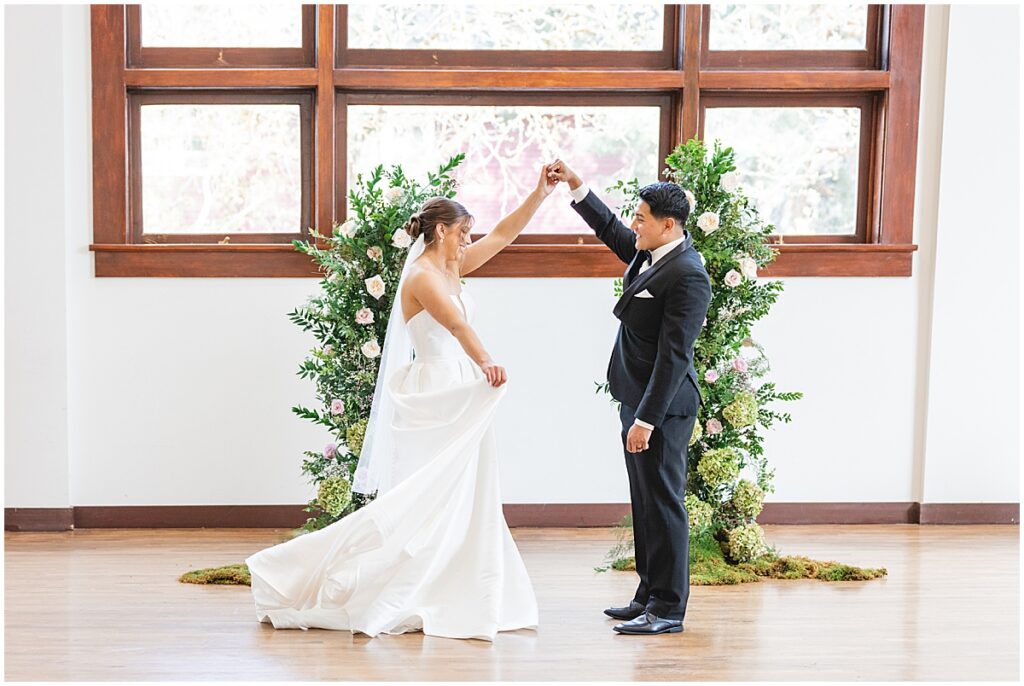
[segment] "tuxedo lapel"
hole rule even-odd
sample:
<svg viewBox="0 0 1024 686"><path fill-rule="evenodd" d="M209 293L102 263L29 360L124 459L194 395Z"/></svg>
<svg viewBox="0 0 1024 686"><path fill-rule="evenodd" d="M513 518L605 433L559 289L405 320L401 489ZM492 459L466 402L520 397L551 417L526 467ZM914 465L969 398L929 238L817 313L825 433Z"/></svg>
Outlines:
<svg viewBox="0 0 1024 686"><path fill-rule="evenodd" d="M638 251L637 252L633 259L628 266L623 278L623 288L626 290L638 274L640 267L644 262L649 254L647 251Z"/></svg>
<svg viewBox="0 0 1024 686"><path fill-rule="evenodd" d="M692 246L692 237L687 233L685 241L665 255L643 273L630 280L628 285L624 282L623 294L613 309L613 314L618 318L636 293L642 291L644 285L663 267ZM632 274L634 265L631 263L627 275ZM634 258L634 263L640 258L641 252Z"/></svg>

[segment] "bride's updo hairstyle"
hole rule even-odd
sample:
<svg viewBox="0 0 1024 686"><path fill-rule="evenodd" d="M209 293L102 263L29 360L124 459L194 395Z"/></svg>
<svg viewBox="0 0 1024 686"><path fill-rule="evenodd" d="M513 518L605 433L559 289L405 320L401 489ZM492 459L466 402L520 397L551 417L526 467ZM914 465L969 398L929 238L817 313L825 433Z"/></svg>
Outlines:
<svg viewBox="0 0 1024 686"><path fill-rule="evenodd" d="M451 227L462 224L462 230L467 231L471 229L474 219L462 204L444 197L435 197L425 201L418 211L412 215L404 228L414 240L422 234L426 245L432 244L436 238L436 228L439 223Z"/></svg>

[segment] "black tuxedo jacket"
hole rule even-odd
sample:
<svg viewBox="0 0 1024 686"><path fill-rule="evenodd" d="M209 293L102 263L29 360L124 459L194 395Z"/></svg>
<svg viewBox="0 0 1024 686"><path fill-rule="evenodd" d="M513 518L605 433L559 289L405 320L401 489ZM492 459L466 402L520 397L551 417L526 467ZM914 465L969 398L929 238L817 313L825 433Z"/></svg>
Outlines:
<svg viewBox="0 0 1024 686"><path fill-rule="evenodd" d="M697 375L693 363L693 347L702 327L711 297L710 281L690 236L643 273L639 274L640 267L650 254L646 251L638 251L635 246L635 234L618 219L594 193L590 192L581 202L571 204L603 242L628 266L623 281L623 294L612 312L621 322L607 372L611 395L617 400L635 409L635 417L656 427L662 424L666 416L696 416L701 399ZM636 297L645 291L654 297Z"/></svg>

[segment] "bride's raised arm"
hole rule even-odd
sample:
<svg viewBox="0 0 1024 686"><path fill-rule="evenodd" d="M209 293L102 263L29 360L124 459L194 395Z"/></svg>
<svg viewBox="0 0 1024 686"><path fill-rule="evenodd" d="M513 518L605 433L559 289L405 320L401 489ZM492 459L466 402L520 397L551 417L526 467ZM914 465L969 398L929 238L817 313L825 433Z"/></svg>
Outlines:
<svg viewBox="0 0 1024 686"><path fill-rule="evenodd" d="M532 218L543 202L551 193L559 181L548 177L549 167L545 164L541 169L536 187L518 207L503 219L486 235L466 248L460 271L461 276L467 275L479 268L512 242L522 231Z"/></svg>

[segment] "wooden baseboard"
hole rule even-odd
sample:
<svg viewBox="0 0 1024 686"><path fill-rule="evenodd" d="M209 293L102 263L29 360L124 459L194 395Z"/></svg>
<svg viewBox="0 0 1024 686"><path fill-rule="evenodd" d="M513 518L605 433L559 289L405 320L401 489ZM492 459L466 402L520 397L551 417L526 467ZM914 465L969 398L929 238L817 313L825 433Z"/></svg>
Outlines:
<svg viewBox="0 0 1024 686"><path fill-rule="evenodd" d="M197 506L80 506L65 508L5 508L5 531L58 531L79 528L293 528L302 524L308 516L301 505L201 505ZM1019 524L1019 503L935 503L891 502L887 503L767 503L758 521L764 524ZM629 504L505 504L503 512L510 527L611 527L630 511Z"/></svg>

